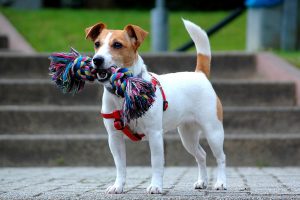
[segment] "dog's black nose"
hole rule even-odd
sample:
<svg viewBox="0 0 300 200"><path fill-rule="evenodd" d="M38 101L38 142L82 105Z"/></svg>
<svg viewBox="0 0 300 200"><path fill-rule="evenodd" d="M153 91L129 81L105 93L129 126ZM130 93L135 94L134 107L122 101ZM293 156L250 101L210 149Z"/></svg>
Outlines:
<svg viewBox="0 0 300 200"><path fill-rule="evenodd" d="M104 58L100 56L98 57L93 58L93 62L96 68L100 68L103 64L104 62Z"/></svg>

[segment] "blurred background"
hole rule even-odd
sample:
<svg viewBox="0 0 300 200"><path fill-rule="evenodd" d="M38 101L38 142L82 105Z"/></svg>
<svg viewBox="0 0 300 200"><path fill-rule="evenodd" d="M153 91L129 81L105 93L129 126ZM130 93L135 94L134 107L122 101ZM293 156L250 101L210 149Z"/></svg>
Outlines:
<svg viewBox="0 0 300 200"><path fill-rule="evenodd" d="M44 0L6 1L2 0L2 5L6 5L10 7L2 7L1 11L16 27L32 45L38 52L67 51L71 45L82 51L93 51L92 47L90 43L84 40L84 29L100 21L104 22L112 29L122 29L125 25L130 23L139 25L144 29L150 32L151 22L151 11L155 6L155 0L138 1L128 0L90 0L86 1L76 0ZM204 28L210 27L226 16L231 10L243 5L243 0L235 0L230 3L226 3L222 1L196 1L189 0L185 1L167 1L165 6L168 11L169 19L167 24L169 28L169 51L173 50L187 41L189 37L184 28L181 18L184 17L195 22ZM245 50L246 13L230 27L223 30L218 38L212 38L212 44L213 50ZM140 48L144 52L151 51L151 35ZM221 38L227 38L226 40Z"/></svg>
<svg viewBox="0 0 300 200"><path fill-rule="evenodd" d="M107 143L107 135L100 117L102 88L97 84L87 84L86 88L78 95L63 95L50 80L48 68L49 64L48 56L53 52L67 52L72 46L80 52L92 54L94 45L86 39L84 29L101 21L106 23L109 29L123 29L128 23L137 25L151 33L139 49L149 70L160 74L181 71L193 71L196 61L194 48L180 18L191 20L206 30L210 38L212 53L212 72L211 81L224 106L225 150L228 156L228 166L283 166L300 164L300 71L300 0L232 0L228 1L216 0L205 1L201 0L146 0L142 1L126 0L0 0L0 162L0 166L73 165L114 165ZM195 165L194 159L185 152L176 133L166 134L165 147L166 165ZM128 141L128 165L149 165L149 159L145 159L145 152L149 153L147 144L138 144ZM215 162L205 141L201 141L208 153L208 164L214 166Z"/></svg>
<svg viewBox="0 0 300 200"><path fill-rule="evenodd" d="M270 50L287 59L294 64L299 66L299 58L296 51L300 49L299 34L299 2L296 7L292 5L284 6L283 1L273 0L232 0L227 2L218 0L207 1L201 0L196 1L192 0L165 1L151 0L142 1L126 0L14 0L0 0L1 11L12 23L16 28L26 39L37 52L67 51L71 45L72 46L83 51L92 51L90 43L84 40L84 29L89 26L101 21L109 25L109 28L116 29L120 29L129 23L136 24L152 33L151 25L158 25L152 20L154 8L163 1L164 10L161 16L159 12L156 17L166 28L162 28L166 35L163 39L167 39L164 50L173 51L179 48L189 40L188 35L183 27L181 17L186 18L196 23L206 30L216 25L227 17L235 10L243 7L246 3L249 9L241 12L233 21L219 30L217 36L211 35L211 45L213 51L244 50L248 49L252 51L261 50ZM143 52L153 51L153 32L139 50ZM281 41L281 37L289 38L293 44L292 47L284 48ZM282 33L287 29L291 29L286 26L293 26L292 33ZM286 25L285 21L289 21L290 24ZM279 51L283 49L291 52ZM254 43L252 46L246 43Z"/></svg>

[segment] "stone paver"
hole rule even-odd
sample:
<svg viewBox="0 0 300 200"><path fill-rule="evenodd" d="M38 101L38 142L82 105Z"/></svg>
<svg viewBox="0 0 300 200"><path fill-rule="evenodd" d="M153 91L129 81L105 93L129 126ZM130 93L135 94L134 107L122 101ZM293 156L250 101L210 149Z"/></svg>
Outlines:
<svg viewBox="0 0 300 200"><path fill-rule="evenodd" d="M208 188L204 190L193 190L193 184L197 178L197 169L192 167L169 167L165 169L164 184L164 193L161 195L149 195L145 193L145 189L150 182L151 172L151 168L137 167L128 167L127 184L125 190L125 194L117 195L108 195L104 194L105 189L114 182L115 169L110 167L56 167L54 168L0 168L0 199L85 199L201 199L205 198L212 199L300 199L300 168L295 167L277 168L234 167L227 170L228 182L228 191L216 191L211 188L215 180L215 168L208 168L209 182Z"/></svg>

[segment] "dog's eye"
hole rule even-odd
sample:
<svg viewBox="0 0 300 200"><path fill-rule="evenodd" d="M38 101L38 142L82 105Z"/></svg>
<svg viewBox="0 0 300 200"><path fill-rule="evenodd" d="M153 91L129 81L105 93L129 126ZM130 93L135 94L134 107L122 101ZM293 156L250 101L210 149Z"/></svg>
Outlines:
<svg viewBox="0 0 300 200"><path fill-rule="evenodd" d="M99 48L100 46L100 42L95 42L94 44L95 48Z"/></svg>
<svg viewBox="0 0 300 200"><path fill-rule="evenodd" d="M124 46L122 44L118 42L114 42L113 44L113 48L118 49L122 48Z"/></svg>

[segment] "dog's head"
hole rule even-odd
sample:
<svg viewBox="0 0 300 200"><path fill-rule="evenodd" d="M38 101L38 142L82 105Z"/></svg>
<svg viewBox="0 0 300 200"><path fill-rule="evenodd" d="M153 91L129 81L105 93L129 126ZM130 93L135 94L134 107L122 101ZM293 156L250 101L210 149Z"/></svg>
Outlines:
<svg viewBox="0 0 300 200"><path fill-rule="evenodd" d="M86 39L90 39L93 41L95 53L93 57L93 67L98 71L97 75L100 82L105 82L110 78L111 72L111 67L129 67L133 66L136 62L138 58L138 53L137 51L139 47L144 40L148 33L138 26L129 24L122 30L113 30L107 29L105 23L98 23L85 29L86 35Z"/></svg>

